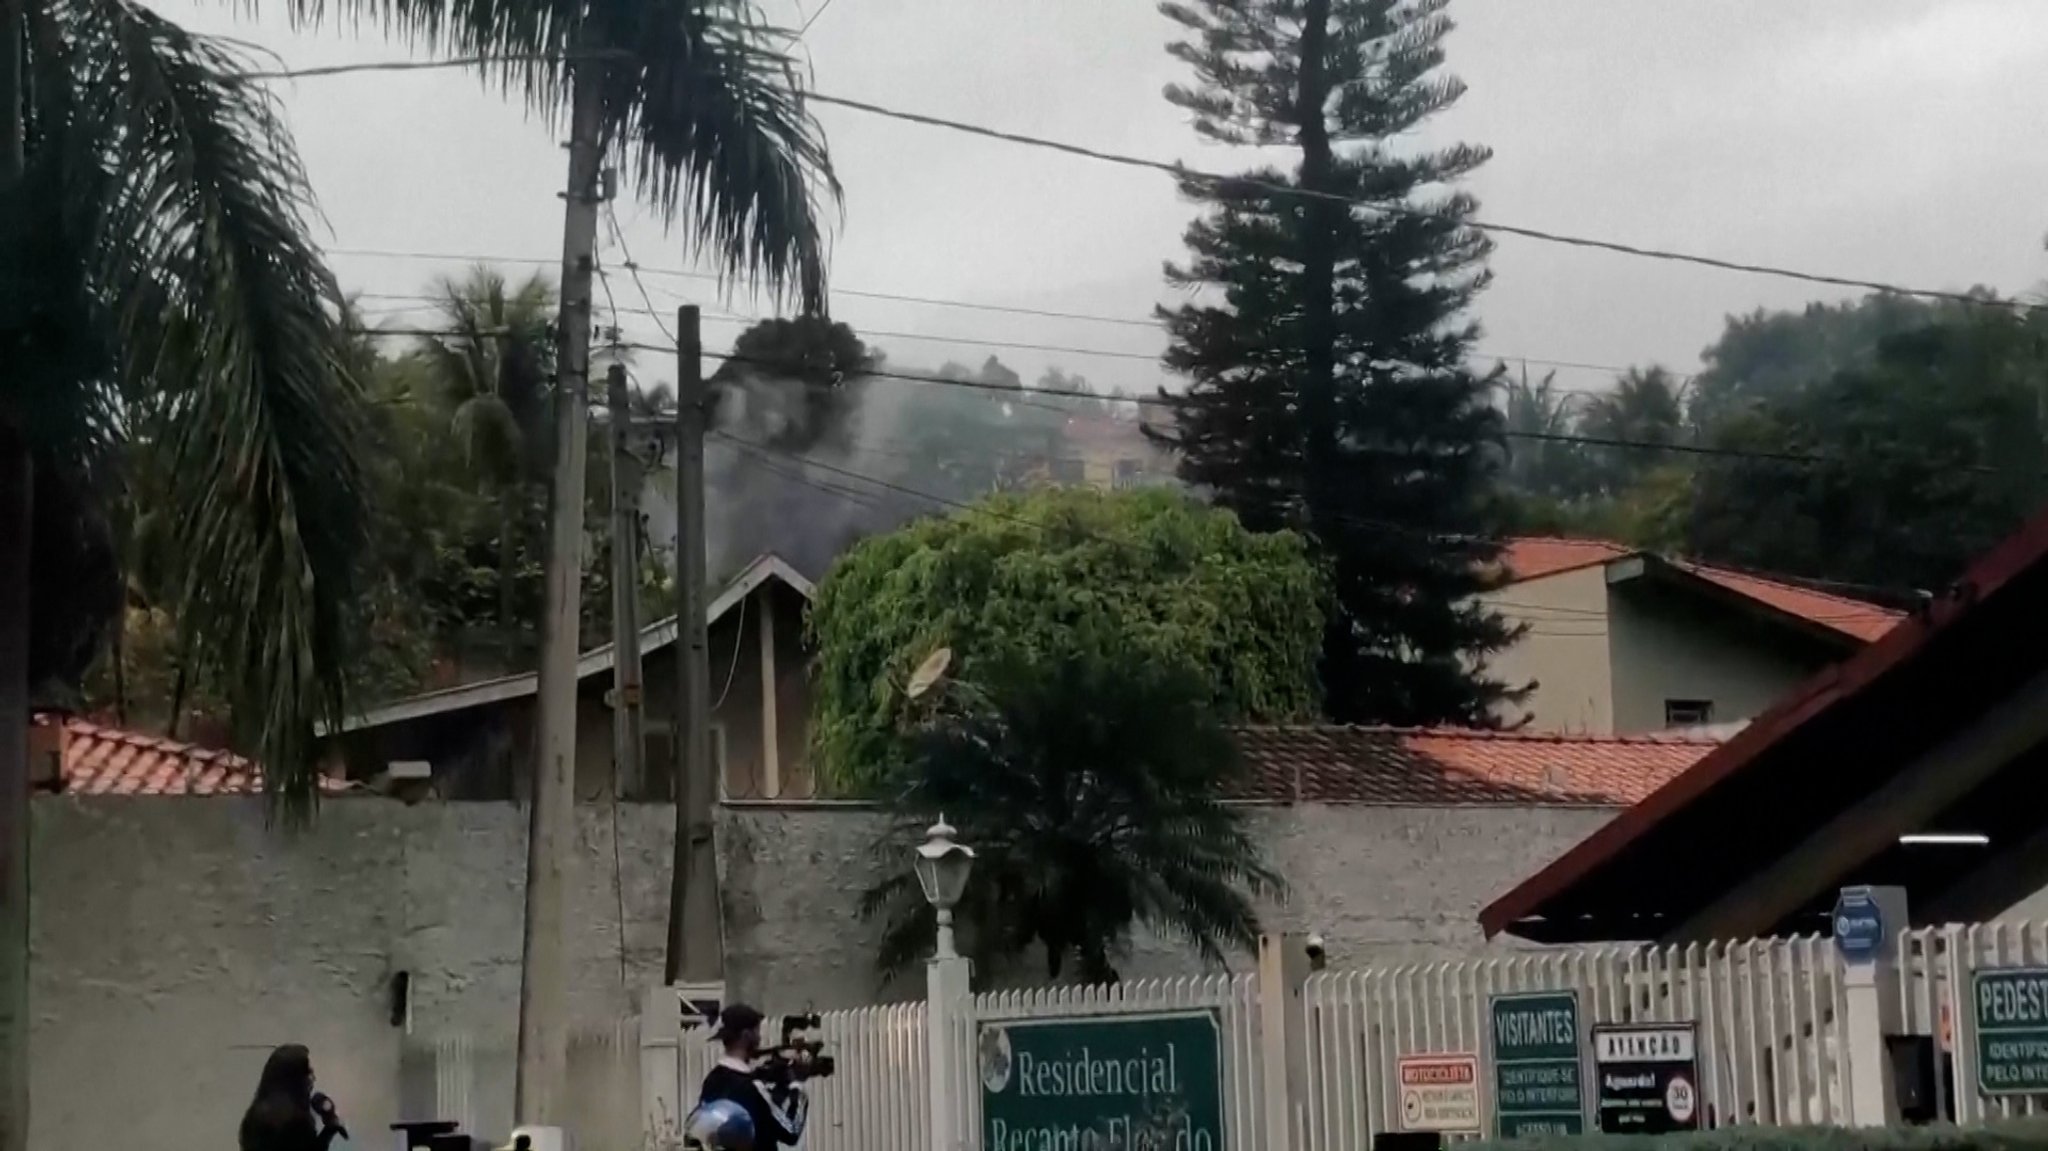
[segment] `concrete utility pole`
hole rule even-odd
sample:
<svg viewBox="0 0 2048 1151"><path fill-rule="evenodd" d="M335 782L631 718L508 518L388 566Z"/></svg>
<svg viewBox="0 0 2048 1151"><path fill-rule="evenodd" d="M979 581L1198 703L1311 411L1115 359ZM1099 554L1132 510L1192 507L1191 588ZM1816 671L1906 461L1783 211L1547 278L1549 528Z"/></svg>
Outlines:
<svg viewBox="0 0 2048 1151"><path fill-rule="evenodd" d="M515 1121L524 1126L559 1126L566 1085L567 1026L565 898L573 844L577 675L588 414L590 320L602 148L601 64L585 60L572 63L572 110L558 329L557 380L553 411L555 436L537 708L538 716L529 831L515 1091Z"/></svg>
<svg viewBox="0 0 2048 1151"><path fill-rule="evenodd" d="M29 1143L29 778L27 732L30 548L32 473L29 444L8 413L0 409L0 704L0 834L0 1151L27 1151ZM24 10L13 0L0 0L0 190L17 183L25 169L22 109Z"/></svg>
<svg viewBox="0 0 2048 1151"><path fill-rule="evenodd" d="M624 365L614 364L608 369L607 396L610 419L612 510L612 612L614 647L613 708L614 771L613 796L620 798L644 793L644 710L638 603L639 568L639 499L642 474L632 451L630 401Z"/></svg>
<svg viewBox="0 0 2048 1151"><path fill-rule="evenodd" d="M712 815L716 784L710 753L704 446L707 393L702 375L699 309L693 305L679 309L677 520L678 656L677 740L679 777L675 793L677 808L665 982L714 983L723 978L722 924L719 915Z"/></svg>

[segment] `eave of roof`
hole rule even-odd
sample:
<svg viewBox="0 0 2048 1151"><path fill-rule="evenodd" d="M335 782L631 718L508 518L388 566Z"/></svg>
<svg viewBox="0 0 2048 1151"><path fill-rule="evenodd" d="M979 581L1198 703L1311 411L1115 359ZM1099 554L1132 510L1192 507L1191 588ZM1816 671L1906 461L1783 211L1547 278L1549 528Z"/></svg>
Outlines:
<svg viewBox="0 0 2048 1151"><path fill-rule="evenodd" d="M1925 612L1910 616L1883 637L1841 663L1829 666L1760 716L1736 736L1479 912L1479 922L1488 938L1540 913L1543 906L1602 867L1723 781L1742 771L1782 739L1915 657L1934 638L2025 571L2048 559L2048 513L2041 514L1974 564L1947 596L1933 601Z"/></svg>
<svg viewBox="0 0 2048 1151"><path fill-rule="evenodd" d="M345 733L388 725L534 695L538 689L538 673L525 673L425 693L382 705L346 720L340 730ZM707 624L714 623L763 584L773 579L791 588L807 601L815 598L816 587L794 567L772 553L759 556L725 586L707 608ZM673 644L679 632L675 615L645 626L640 633L640 647L643 655ZM612 670L614 645L606 643L579 656L576 673L578 681Z"/></svg>

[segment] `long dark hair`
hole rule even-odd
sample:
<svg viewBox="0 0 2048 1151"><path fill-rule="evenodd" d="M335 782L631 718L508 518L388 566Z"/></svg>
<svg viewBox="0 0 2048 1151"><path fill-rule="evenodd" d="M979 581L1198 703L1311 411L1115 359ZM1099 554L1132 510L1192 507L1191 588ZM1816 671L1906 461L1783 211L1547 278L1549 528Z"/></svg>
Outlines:
<svg viewBox="0 0 2048 1151"><path fill-rule="evenodd" d="M317 1131L311 1104L313 1077L309 1049L296 1044L277 1047L265 1062L254 1097L241 1122L238 1139L240 1151L287 1151L309 1145Z"/></svg>

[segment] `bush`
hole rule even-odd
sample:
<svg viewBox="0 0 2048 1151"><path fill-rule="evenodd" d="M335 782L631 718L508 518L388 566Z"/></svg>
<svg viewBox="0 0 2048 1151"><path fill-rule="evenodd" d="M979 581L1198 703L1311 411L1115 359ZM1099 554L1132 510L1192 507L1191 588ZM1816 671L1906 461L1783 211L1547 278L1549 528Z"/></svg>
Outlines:
<svg viewBox="0 0 2048 1151"><path fill-rule="evenodd" d="M1821 1127L1733 1126L1714 1130L1663 1136L1589 1134L1577 1137L1545 1137L1460 1144L1460 1151L1482 1151L1494 1148L1517 1151L2048 1151L2048 1117L1961 1128L1947 1125L1869 1129Z"/></svg>

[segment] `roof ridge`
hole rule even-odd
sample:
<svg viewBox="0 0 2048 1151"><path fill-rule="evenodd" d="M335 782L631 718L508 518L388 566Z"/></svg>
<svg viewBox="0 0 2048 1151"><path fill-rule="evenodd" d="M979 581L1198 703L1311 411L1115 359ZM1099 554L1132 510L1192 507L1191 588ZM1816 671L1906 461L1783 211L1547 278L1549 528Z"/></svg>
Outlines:
<svg viewBox="0 0 2048 1151"><path fill-rule="evenodd" d="M1679 557L1676 562L1697 572L1709 572L1757 582L1825 599L1851 607L1863 609L1892 618L1903 618L1905 611L1878 603L1847 596L1813 587L1796 581L1796 577L1759 573L1687 558Z"/></svg>
<svg viewBox="0 0 2048 1151"><path fill-rule="evenodd" d="M1321 733L1355 733L1372 735L1413 736L1480 741L1571 744L1688 746L1695 745L1713 746L1725 741L1717 737L1676 732L1608 733L1585 733L1500 730L1452 726L1411 726L1382 724L1298 723L1233 725L1232 730L1312 734Z"/></svg>

